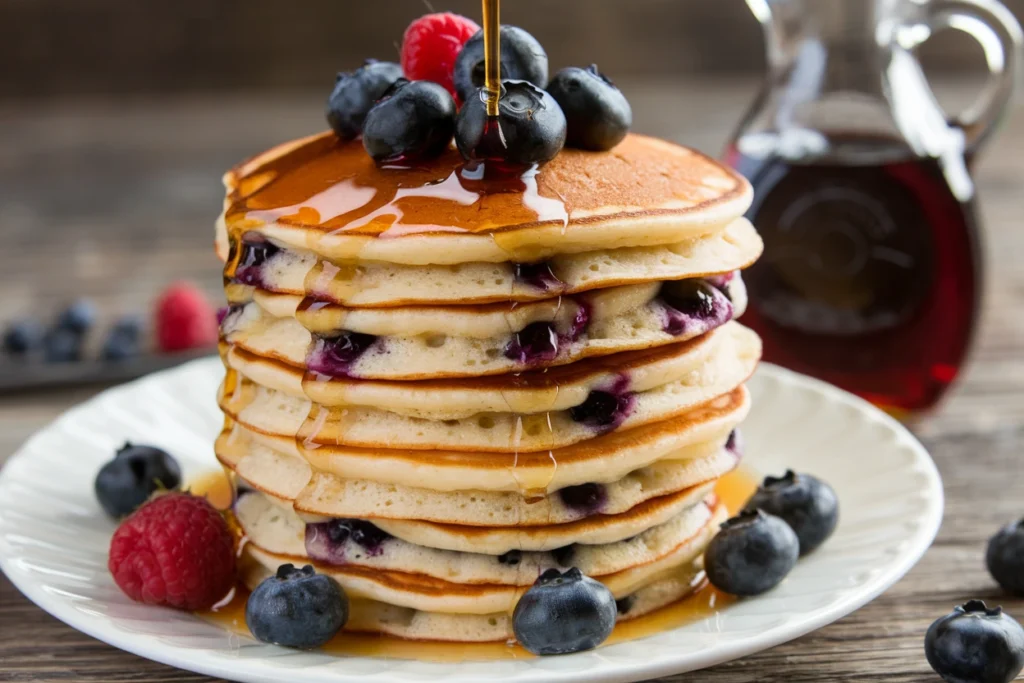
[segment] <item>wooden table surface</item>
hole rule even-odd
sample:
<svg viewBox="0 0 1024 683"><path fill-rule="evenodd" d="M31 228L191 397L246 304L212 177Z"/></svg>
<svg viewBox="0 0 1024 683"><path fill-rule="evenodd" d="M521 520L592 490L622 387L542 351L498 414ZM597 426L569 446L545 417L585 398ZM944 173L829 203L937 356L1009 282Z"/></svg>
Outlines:
<svg viewBox="0 0 1024 683"><path fill-rule="evenodd" d="M93 297L107 316L131 310L144 312L157 292L174 278L194 279L216 297L220 274L211 251L212 223L221 203L219 176L229 165L276 142L320 129L323 93L152 102L58 102L42 106L0 106L0 279L0 321L28 313L49 314L75 293ZM680 682L883 680L900 681L936 680L923 656L923 635L930 622L967 598L979 597L1002 604L1015 616L1024 620L1024 601L1003 597L983 567L984 544L989 535L1024 509L1024 311L1024 229L1020 228L1024 185L1024 112L1016 111L975 169L980 190L987 260L985 308L973 358L966 375L939 412L917 429L944 477L947 500L945 521L935 545L905 579L866 607L828 627L768 651L703 672L664 679ZM30 603L0 574L0 681L45 680L118 681L188 681L211 680L134 657L72 630ZM637 114L636 128L717 153L735 121L752 96L753 82L729 83L636 83L627 88ZM67 407L92 395L97 387L0 397L0 464L27 437ZM951 102L969 96L966 87L950 87Z"/></svg>

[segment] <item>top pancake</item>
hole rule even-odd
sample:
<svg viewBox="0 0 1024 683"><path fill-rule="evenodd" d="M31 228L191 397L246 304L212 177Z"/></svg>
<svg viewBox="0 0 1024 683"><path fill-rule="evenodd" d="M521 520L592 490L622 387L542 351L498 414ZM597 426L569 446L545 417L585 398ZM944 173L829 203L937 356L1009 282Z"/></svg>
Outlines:
<svg viewBox="0 0 1024 683"><path fill-rule="evenodd" d="M378 168L358 141L342 142L329 132L277 146L229 171L224 179L227 190L223 220L218 227L218 252L226 258L231 238L253 230L279 244L311 250L327 258L420 265L477 262L527 262L563 253L675 243L716 232L744 213L753 196L749 185L739 174L688 148L644 136L630 135L609 153L567 149L545 165L509 182L476 181L453 147L425 167Z"/></svg>

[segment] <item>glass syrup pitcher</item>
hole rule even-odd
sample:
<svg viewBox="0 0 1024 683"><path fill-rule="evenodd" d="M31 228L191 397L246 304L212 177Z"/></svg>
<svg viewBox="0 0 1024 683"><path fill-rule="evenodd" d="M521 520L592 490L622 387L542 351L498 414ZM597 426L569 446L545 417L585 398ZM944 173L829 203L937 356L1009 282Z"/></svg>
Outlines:
<svg viewBox="0 0 1024 683"><path fill-rule="evenodd" d="M746 0L765 30L769 72L763 88L726 148L725 159L754 185L755 199L747 215L765 240L765 255L746 274L751 306L742 320L763 335L765 359L823 379L858 394L902 416L932 407L955 379L965 359L978 312L981 277L975 191L968 165L1006 110L1020 69L1021 29L1009 10L992 0ZM942 111L912 50L942 28L968 32L982 45L991 76L976 103L952 120Z"/></svg>

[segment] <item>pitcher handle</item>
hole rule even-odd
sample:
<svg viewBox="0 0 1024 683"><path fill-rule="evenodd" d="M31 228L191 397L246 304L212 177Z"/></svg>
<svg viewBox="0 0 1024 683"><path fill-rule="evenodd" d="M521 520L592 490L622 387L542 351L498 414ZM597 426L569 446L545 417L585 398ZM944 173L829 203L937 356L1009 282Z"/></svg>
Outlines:
<svg viewBox="0 0 1024 683"><path fill-rule="evenodd" d="M982 47L990 75L987 84L976 102L954 118L952 123L963 130L967 149L973 151L986 141L1006 112L1022 73L1022 46L1024 38L1021 27L1011 12L999 0L936 0L924 6L927 13L924 21L903 27L900 33L900 44L907 49L915 48L937 32L946 29L959 30L973 37Z"/></svg>

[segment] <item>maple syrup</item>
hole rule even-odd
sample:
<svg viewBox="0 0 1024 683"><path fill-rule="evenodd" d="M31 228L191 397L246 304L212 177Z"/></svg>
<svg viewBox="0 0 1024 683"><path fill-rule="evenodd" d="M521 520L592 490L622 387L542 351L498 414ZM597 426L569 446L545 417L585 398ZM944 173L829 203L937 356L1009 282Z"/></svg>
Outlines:
<svg viewBox="0 0 1024 683"><path fill-rule="evenodd" d="M388 169L378 168L359 143L342 142L330 134L307 141L293 150L263 164L273 170L273 180L247 196L238 189L231 194L225 214L231 255L225 268L225 278L233 278L243 251L242 236L249 230L269 222L313 228L321 232L389 238L422 233L491 233L509 225L565 225L568 213L564 202L557 192L543 186L544 169L530 168L504 182L473 173L457 150L450 149L427 165ZM332 277L348 278L358 274L355 264L340 265Z"/></svg>
<svg viewBox="0 0 1024 683"><path fill-rule="evenodd" d="M482 11L485 66L485 77L483 89L485 96L486 112L489 118L496 119L499 114L499 101L501 94L500 61L500 0L482 0Z"/></svg>
<svg viewBox="0 0 1024 683"><path fill-rule="evenodd" d="M750 311L746 320L763 335L766 358L848 388L892 412L909 417L932 408L959 373L969 346L980 298L979 230L970 165L993 134L1013 99L1017 70L1003 67L1021 60L1020 26L1011 13L966 13L938 1L747 0L765 31L767 73L761 88L740 121L727 150L727 160L751 180L756 194L749 215L765 240L765 255L749 270ZM955 25L978 41L990 71L986 89L960 114L944 111L914 50L934 33L918 28Z"/></svg>
<svg viewBox="0 0 1024 683"><path fill-rule="evenodd" d="M764 255L744 273L751 303L743 321L762 335L765 359L838 385L898 414L931 408L958 374L966 356L979 307L979 272L976 216L969 189L956 187L958 162L913 156L903 143L882 139L828 133L830 149L809 159L793 159L774 154L752 157L732 148L726 160L751 181L756 197L748 215L765 242Z"/></svg>
<svg viewBox="0 0 1024 683"><path fill-rule="evenodd" d="M320 649L336 656L356 656L443 662L483 661L528 658L533 656L517 645L504 642L478 643L451 643L435 641L415 641L384 635L342 632ZM611 644L643 638L693 622L713 617L737 599L733 596L723 593L712 587L699 575L694 592L679 601L641 617L618 624L605 644ZM217 624L229 631L244 636L251 637L245 622L245 605L250 591L240 584L222 603L209 610L197 612L197 616ZM715 486L715 493L731 514L736 513L757 488L758 480L751 470L741 467L722 477ZM199 478L192 484L193 490L202 490L203 486L223 486L224 476L219 472L213 472Z"/></svg>
<svg viewBox="0 0 1024 683"><path fill-rule="evenodd" d="M499 103L505 92L501 83L500 44L500 0L482 0L484 51L484 84L479 93L485 107L486 119L477 139L467 144L468 155L471 160L461 171L462 178L470 182L485 182L489 191L520 191L522 184L518 177L531 166L512 165L506 158L507 143L501 126Z"/></svg>
<svg viewBox="0 0 1024 683"><path fill-rule="evenodd" d="M203 474L189 481L187 490L194 495L205 497L215 509L225 512L231 508L236 496L237 482L235 473L229 469L215 470Z"/></svg>

